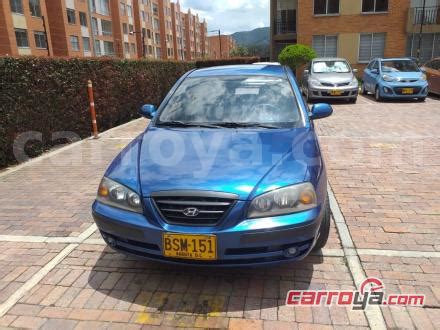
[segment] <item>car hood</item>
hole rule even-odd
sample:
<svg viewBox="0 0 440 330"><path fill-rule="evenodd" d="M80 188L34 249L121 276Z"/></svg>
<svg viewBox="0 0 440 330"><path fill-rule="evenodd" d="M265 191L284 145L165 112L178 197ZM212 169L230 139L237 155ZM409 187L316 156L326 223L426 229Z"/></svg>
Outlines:
<svg viewBox="0 0 440 330"><path fill-rule="evenodd" d="M315 73L313 74L313 78L314 78L321 82L332 83L332 84L349 82L353 79L354 75L350 72L351 73L323 73L319 74Z"/></svg>
<svg viewBox="0 0 440 330"><path fill-rule="evenodd" d="M303 182L308 174L312 172L311 167L320 167L319 149L315 133L309 128L266 130L242 129L171 129L150 127L143 136L139 152L138 162L140 187L144 197L150 197L153 192L176 190L198 190L236 193L242 201L265 192L279 187Z"/></svg>

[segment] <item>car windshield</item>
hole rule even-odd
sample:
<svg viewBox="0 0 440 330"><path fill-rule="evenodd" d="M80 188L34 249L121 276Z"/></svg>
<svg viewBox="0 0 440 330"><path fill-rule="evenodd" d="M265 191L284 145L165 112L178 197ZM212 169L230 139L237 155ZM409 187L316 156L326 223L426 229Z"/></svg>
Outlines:
<svg viewBox="0 0 440 330"><path fill-rule="evenodd" d="M381 62L381 66L382 72L416 72L420 71L417 65L414 61L410 60L392 60L388 61L383 61Z"/></svg>
<svg viewBox="0 0 440 330"><path fill-rule="evenodd" d="M317 62L313 62L313 72L316 73L348 73L352 70L350 70L350 66L344 61L315 61Z"/></svg>
<svg viewBox="0 0 440 330"><path fill-rule="evenodd" d="M303 122L294 93L288 80L283 78L266 76L216 76L214 77L201 77L187 78L177 89L161 113L156 125L177 124L207 124L230 127L237 125L247 126L251 127L266 124L270 128L285 128L300 127Z"/></svg>

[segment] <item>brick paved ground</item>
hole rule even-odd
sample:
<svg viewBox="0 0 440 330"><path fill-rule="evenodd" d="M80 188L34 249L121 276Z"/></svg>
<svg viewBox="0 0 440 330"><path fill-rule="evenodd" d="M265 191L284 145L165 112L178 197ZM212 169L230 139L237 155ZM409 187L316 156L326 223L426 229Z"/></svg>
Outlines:
<svg viewBox="0 0 440 330"><path fill-rule="evenodd" d="M0 176L0 327L17 328L69 329L173 327L251 329L366 328L383 318L387 327L434 329L440 322L440 242L438 236L440 229L440 180L439 137L435 130L440 124L440 101L431 99L424 103L376 103L371 99L361 97L357 106L336 104L334 116L319 123L318 128L327 162L330 183L356 248L346 251L346 234L339 234L333 221L330 242L322 255L314 255L299 263L268 268L248 269L241 268L212 270L175 267L137 260L120 255L105 247L98 233L94 231L90 210L98 182L111 159L145 127L146 121L139 120L107 133L99 141L89 140ZM284 306L286 291L293 289L355 289L353 278L363 273L383 279L388 293L424 293L427 299L425 308L385 308L367 313L351 311L341 307L289 308ZM352 253L359 254L359 269L354 268L348 257Z"/></svg>

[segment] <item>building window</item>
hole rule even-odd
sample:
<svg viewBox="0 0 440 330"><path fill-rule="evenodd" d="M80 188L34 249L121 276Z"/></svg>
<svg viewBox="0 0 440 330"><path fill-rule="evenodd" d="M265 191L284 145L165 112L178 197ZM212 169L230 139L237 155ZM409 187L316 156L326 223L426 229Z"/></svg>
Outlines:
<svg viewBox="0 0 440 330"><path fill-rule="evenodd" d="M87 18L86 13L82 12L79 12L80 25L86 27L88 26L87 22Z"/></svg>
<svg viewBox="0 0 440 330"><path fill-rule="evenodd" d="M148 39L151 39L152 37L151 30L149 29L147 29L147 35Z"/></svg>
<svg viewBox="0 0 440 330"><path fill-rule="evenodd" d="M386 37L386 33L370 33L366 34L360 34L359 58L359 62L368 62L372 59L376 58L380 58L384 56L385 43Z"/></svg>
<svg viewBox="0 0 440 330"><path fill-rule="evenodd" d="M424 63L436 57L440 57L440 33L423 33L422 36L420 51L420 62ZM407 42L407 56L412 57L418 57L419 38L419 34L409 34Z"/></svg>
<svg viewBox="0 0 440 330"><path fill-rule="evenodd" d="M29 5L30 11L32 16L37 17L41 17L41 13L40 0L29 0Z"/></svg>
<svg viewBox="0 0 440 330"><path fill-rule="evenodd" d="M134 26L131 24L129 24L129 33L132 34L133 34L134 30Z"/></svg>
<svg viewBox="0 0 440 330"><path fill-rule="evenodd" d="M16 38L17 46L22 48L23 47L29 47L29 43L27 34L27 30L23 29L16 28L15 30L15 34Z"/></svg>
<svg viewBox="0 0 440 330"><path fill-rule="evenodd" d="M122 16L126 16L126 4L122 2L120 4L120 15Z"/></svg>
<svg viewBox="0 0 440 330"><path fill-rule="evenodd" d="M314 14L317 15L328 15L339 14L339 0L314 0Z"/></svg>
<svg viewBox="0 0 440 330"><path fill-rule="evenodd" d="M76 36L70 36L70 41L72 50L75 51L80 51L80 49L79 38Z"/></svg>
<svg viewBox="0 0 440 330"><path fill-rule="evenodd" d="M11 12L21 14L25 13L23 11L22 0L10 0L10 4Z"/></svg>
<svg viewBox="0 0 440 330"><path fill-rule="evenodd" d="M34 31L34 34L35 44L37 48L46 49L47 47L46 37L44 32L38 31Z"/></svg>
<svg viewBox="0 0 440 330"><path fill-rule="evenodd" d="M95 40L94 42L95 54L97 56L101 56L102 54L101 48L101 44L99 40Z"/></svg>
<svg viewBox="0 0 440 330"><path fill-rule="evenodd" d="M388 0L363 0L362 3L362 12L366 13L377 12L387 12L388 10Z"/></svg>
<svg viewBox="0 0 440 330"><path fill-rule="evenodd" d="M130 46L128 42L124 42L124 52L125 54L129 54L130 52Z"/></svg>
<svg viewBox="0 0 440 330"><path fill-rule="evenodd" d="M159 14L158 5L154 3L153 4L152 10L153 8L153 14L158 16Z"/></svg>
<svg viewBox="0 0 440 330"><path fill-rule="evenodd" d="M136 45L133 43L131 43L130 46L130 53L134 55L135 53L136 55Z"/></svg>
<svg viewBox="0 0 440 330"><path fill-rule="evenodd" d="M108 16L110 15L110 11L109 0L92 0L92 11L99 14Z"/></svg>
<svg viewBox="0 0 440 330"><path fill-rule="evenodd" d="M316 52L318 57L336 57L337 55L337 46L338 38L337 36L315 35L317 36L313 36L312 46L315 51Z"/></svg>
<svg viewBox="0 0 440 330"><path fill-rule="evenodd" d="M84 52L90 52L90 38L88 37L82 37L83 47Z"/></svg>
<svg viewBox="0 0 440 330"><path fill-rule="evenodd" d="M67 9L67 19L69 24L76 24L76 21L75 10L71 9Z"/></svg>
<svg viewBox="0 0 440 330"><path fill-rule="evenodd" d="M161 43L160 34L159 33L155 33L155 42L156 44L160 44Z"/></svg>
<svg viewBox="0 0 440 330"><path fill-rule="evenodd" d="M93 35L97 36L98 34L99 36L98 23L97 18L93 17L92 18L92 29Z"/></svg>
<svg viewBox="0 0 440 330"><path fill-rule="evenodd" d="M128 35L128 27L127 23L124 23L122 24L123 34Z"/></svg>
<svg viewBox="0 0 440 330"><path fill-rule="evenodd" d="M104 41L104 54L107 55L114 55L114 49L113 42Z"/></svg>
<svg viewBox="0 0 440 330"><path fill-rule="evenodd" d="M154 19L153 23L153 27L155 30L159 30L160 28L160 24L158 19Z"/></svg>
<svg viewBox="0 0 440 330"><path fill-rule="evenodd" d="M126 6L127 10L127 15L128 17L132 17L133 16L132 13L132 6L128 5Z"/></svg>
<svg viewBox="0 0 440 330"><path fill-rule="evenodd" d="M101 20L102 35L103 34L105 36L111 36L112 34L112 22L110 21L105 20Z"/></svg>

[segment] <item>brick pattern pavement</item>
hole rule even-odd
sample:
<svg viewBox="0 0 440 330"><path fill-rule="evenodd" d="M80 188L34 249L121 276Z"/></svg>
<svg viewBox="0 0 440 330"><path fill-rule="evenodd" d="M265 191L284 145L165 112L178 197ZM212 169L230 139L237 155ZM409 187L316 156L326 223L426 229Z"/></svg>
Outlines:
<svg viewBox="0 0 440 330"><path fill-rule="evenodd" d="M0 328L83 329L195 328L268 329L356 329L369 327L369 320L364 312L354 312L340 307L290 308L283 305L287 291L293 289L354 289L353 272L341 248L341 241L333 222L329 243L323 255L313 255L299 263L267 268L247 269L243 268L207 270L202 268L174 267L134 259L113 252L102 243L99 233L83 234L78 246L52 268L43 273L40 281L33 283L31 279L67 245L60 243L33 243L24 241L39 239L35 236L76 238L92 225L90 205L94 198L97 184L110 160L145 127L146 121L139 120L107 133L98 141L90 140L5 175L0 176L0 313L11 293L28 286L24 295L0 314ZM360 97L357 106L340 104L335 105L335 115L317 124L329 171L329 179L356 247L363 250L359 261L366 275L383 279L388 293L424 293L427 297L426 308L381 308L387 328L434 329L440 323L439 256L434 252L439 250L439 176L438 139L434 129L439 126L440 115L432 112L440 103L431 99L425 103L391 103L377 104L369 98ZM393 250L394 257L376 255L374 249ZM411 258L397 255L408 249L421 256ZM16 242L1 241L15 239L13 235L25 235ZM418 251L431 251L430 257L421 255Z"/></svg>
<svg viewBox="0 0 440 330"><path fill-rule="evenodd" d="M399 103L382 103L378 105L369 99L362 98L357 106L337 105L334 115L328 119L318 123L318 129L328 169L329 179L357 248L428 251L440 251L440 168L440 138L437 131L440 126L440 114L433 114L433 109L439 109L439 101L430 99L424 104L411 102Z"/></svg>

